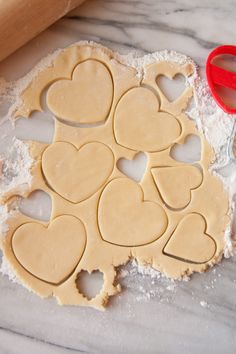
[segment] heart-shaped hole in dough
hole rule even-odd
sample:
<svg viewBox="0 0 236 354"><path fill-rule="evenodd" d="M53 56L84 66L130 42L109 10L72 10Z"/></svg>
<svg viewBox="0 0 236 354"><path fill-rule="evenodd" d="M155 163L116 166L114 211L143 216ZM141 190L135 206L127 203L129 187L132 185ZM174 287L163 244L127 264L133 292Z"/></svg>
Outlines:
<svg viewBox="0 0 236 354"><path fill-rule="evenodd" d="M50 195L45 192L41 190L35 190L27 197L29 198L20 198L19 205L19 209L21 213L31 218L43 221L49 221L50 219L52 207L52 201Z"/></svg>
<svg viewBox="0 0 236 354"><path fill-rule="evenodd" d="M159 88L162 92L164 96L168 99L169 102L172 102L178 99L182 94L186 88L185 82L186 82L185 76L181 74L177 74L172 78L170 78L164 75L158 75L156 79L156 82Z"/></svg>
<svg viewBox="0 0 236 354"><path fill-rule="evenodd" d="M201 141L199 137L197 135L191 134L186 137L184 144L174 144L172 148L171 147L170 156L175 160L181 162L192 164L201 160Z"/></svg>
<svg viewBox="0 0 236 354"><path fill-rule="evenodd" d="M48 144L52 143L54 134L54 126L55 122L50 113L46 112L40 112L36 111L31 114L30 119L26 118L20 118L16 120L14 132L17 138L23 140L32 140L37 141Z"/></svg>
<svg viewBox="0 0 236 354"><path fill-rule="evenodd" d="M76 286L80 294L84 296L89 300L90 300L96 297L100 292L103 286L104 280L104 274L98 270L95 270L90 273L87 271L83 270L81 271L80 271L76 278Z"/></svg>
<svg viewBox="0 0 236 354"><path fill-rule="evenodd" d="M146 170L147 164L147 157L145 153L141 152L140 152L136 154L132 160L129 160L125 158L120 158L117 162L117 167L123 174L137 182L141 181Z"/></svg>

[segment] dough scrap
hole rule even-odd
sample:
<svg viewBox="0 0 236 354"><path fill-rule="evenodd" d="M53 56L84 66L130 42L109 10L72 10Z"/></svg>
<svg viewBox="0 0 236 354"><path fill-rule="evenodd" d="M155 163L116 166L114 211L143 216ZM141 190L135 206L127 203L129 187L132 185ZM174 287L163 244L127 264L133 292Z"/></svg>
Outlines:
<svg viewBox="0 0 236 354"><path fill-rule="evenodd" d="M93 44L78 44L63 50L50 65L35 76L22 93L22 101L14 116L29 117L34 110L42 111L41 102L42 93L47 89L47 104L56 117L53 143L48 145L37 142L28 142L31 157L35 160L31 170L32 182L28 190L17 187L3 196L2 200L11 210L18 195L27 198L34 190L42 190L50 195L52 202L52 211L48 224L35 220L18 211L7 220L8 231L1 239L1 246L4 255L19 279L30 289L42 297L54 296L60 304L90 306L102 310L107 303L110 296L117 294L121 289L115 280L117 267L135 258L139 264L147 264L176 280L184 275L203 271L220 260L225 246L224 233L229 221L228 212L228 197L221 181L209 172L209 167L214 158L213 151L203 135L199 133L194 124L185 114L185 110L193 94L191 87L187 87L175 101L170 102L157 85L158 74L173 78L179 73L187 77L193 73L194 67L189 63L184 64L168 61L155 62L143 66L141 77L135 68L120 62L109 49ZM193 134L201 138L202 151L199 168L173 159L170 153L174 145L184 146L186 137ZM123 174L116 166L120 159L133 160L139 151L147 155L147 165L142 179L137 183ZM91 273L97 270L103 273L104 283L100 293L88 300L76 282L81 271Z"/></svg>

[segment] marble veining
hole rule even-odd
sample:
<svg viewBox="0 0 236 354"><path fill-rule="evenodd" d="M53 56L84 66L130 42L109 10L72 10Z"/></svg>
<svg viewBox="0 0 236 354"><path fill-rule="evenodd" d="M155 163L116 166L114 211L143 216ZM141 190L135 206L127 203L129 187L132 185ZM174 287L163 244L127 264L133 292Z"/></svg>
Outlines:
<svg viewBox="0 0 236 354"><path fill-rule="evenodd" d="M71 307L59 307L53 299L42 300L32 293L15 283L10 282L7 277L0 277L0 354L36 353L161 353L165 354L190 353L235 354L236 347L236 257L224 261L206 273L194 275L190 282L174 282L161 278L154 278L141 274L132 275L130 270L126 278L121 279L124 290L122 294L111 300L107 311L103 313L92 309ZM219 44L235 44L235 22L236 18L235 1L222 1L151 0L88 0L82 6L69 14L0 64L0 76L8 80L13 80L25 74L44 56L55 49L66 46L76 41L86 39L98 41L118 51L127 52L132 48L143 54L163 49L173 49L191 55L203 70L206 57L210 49Z"/></svg>

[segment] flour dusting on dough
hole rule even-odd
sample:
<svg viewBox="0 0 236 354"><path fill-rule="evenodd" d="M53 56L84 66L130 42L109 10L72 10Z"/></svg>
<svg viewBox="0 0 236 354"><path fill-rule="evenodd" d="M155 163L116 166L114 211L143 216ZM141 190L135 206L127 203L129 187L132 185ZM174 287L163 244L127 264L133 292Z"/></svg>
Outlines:
<svg viewBox="0 0 236 354"><path fill-rule="evenodd" d="M133 53L126 55L121 55L116 52L114 57L125 64L136 68L139 76L142 76L146 65L163 60L177 63L182 65L189 63L195 67L192 77L186 79L186 86L191 86L194 90L195 106L187 113L191 119L195 121L199 130L203 132L207 139L214 149L216 158L214 163L211 168L218 175L218 169L226 165L230 161L228 151L229 141L232 137L234 119L225 113L216 105L209 92L206 82L198 77L197 68L192 59L184 55L171 51L166 50L146 55L141 58ZM29 154L28 145L15 138L13 144L8 156L3 156L2 173L0 177L0 194L3 195L12 189L20 186L23 190L28 188L31 182L30 168L32 167L33 161ZM1 101L6 100L10 101L12 104L5 118L6 119L11 119L14 112L21 103L20 95L28 84L39 72L48 67L62 50L56 51L42 60L31 72L21 79L15 82L9 83L2 79L0 81L0 91ZM132 271L134 276L135 274L149 275L154 282L163 278L162 274L151 267L137 265L133 260L131 264L133 270L122 269L120 273L120 277L127 277ZM226 188L230 196L230 208L229 213L231 218L235 209L234 197L236 192L231 186L235 184L236 178L236 171L228 177L221 177ZM229 225L225 232L226 245L225 254L227 256L233 254L232 233L231 225ZM5 206L0 206L0 226L3 232L7 232L5 222L10 215ZM9 264L3 258L1 270L2 273L8 275L11 280L19 282L10 268ZM177 283L172 282L166 286L167 290L174 291ZM147 299L156 295L148 292L146 296ZM83 45L89 43L84 41L76 44ZM99 46L99 45L89 42L90 45ZM143 293L142 289L139 290Z"/></svg>
<svg viewBox="0 0 236 354"><path fill-rule="evenodd" d="M9 228L7 224L6 225L6 221L7 221L9 217L9 213L8 209L6 205L0 205L0 231L1 235L5 235L7 232Z"/></svg>
<svg viewBox="0 0 236 354"><path fill-rule="evenodd" d="M29 188L31 181L32 177L30 171L33 161L29 154L28 145L22 141L15 138L14 137L11 148L7 152L7 154L2 155L0 158L1 163L0 164L1 171L0 172L0 198L4 198L4 196L13 189L17 188L18 191L25 191ZM12 217L16 214L17 208L10 208L5 204L0 206L0 234L4 237L8 230L7 220ZM1 273L8 276L10 280L15 281L13 282L21 283L20 280L16 280L16 277L10 265L6 260L5 257L2 257L2 262L0 270Z"/></svg>
<svg viewBox="0 0 236 354"><path fill-rule="evenodd" d="M18 283L16 284L24 285L18 278L15 274L13 269L12 268L10 264L5 257L2 257L2 264L1 262L0 272L3 273L1 274L6 276L14 283Z"/></svg>
<svg viewBox="0 0 236 354"><path fill-rule="evenodd" d="M30 171L30 169L33 163L33 160L29 154L28 145L22 141L15 138L14 137L12 146L8 150L6 154L1 156L2 166L1 165L0 186L0 197L3 198L6 193L17 187L17 189L23 191L28 189L30 185L32 177Z"/></svg>

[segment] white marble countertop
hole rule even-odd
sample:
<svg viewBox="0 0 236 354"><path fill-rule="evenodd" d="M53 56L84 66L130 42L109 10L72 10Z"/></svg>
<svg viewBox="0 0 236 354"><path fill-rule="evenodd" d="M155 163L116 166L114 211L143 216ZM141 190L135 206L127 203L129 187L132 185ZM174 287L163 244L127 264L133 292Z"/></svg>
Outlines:
<svg viewBox="0 0 236 354"><path fill-rule="evenodd" d="M54 299L42 300L22 287L9 281L7 277L0 277L0 354L31 353L99 353L194 353L236 354L236 258L227 259L206 274L194 275L190 282L180 282L174 285L163 280L152 281L150 277L141 275L129 276L123 281L124 293L111 300L107 311L103 313L87 308L59 307ZM161 49L173 49L191 55L200 66L204 66L204 62L210 49L219 44L235 44L236 3L232 0L219 1L155 0L89 0L66 18L61 20L17 52L0 64L0 75L8 80L12 80L24 75L44 56L56 48L65 46L81 39L90 39L104 44L116 50L127 50L134 48L147 53Z"/></svg>

